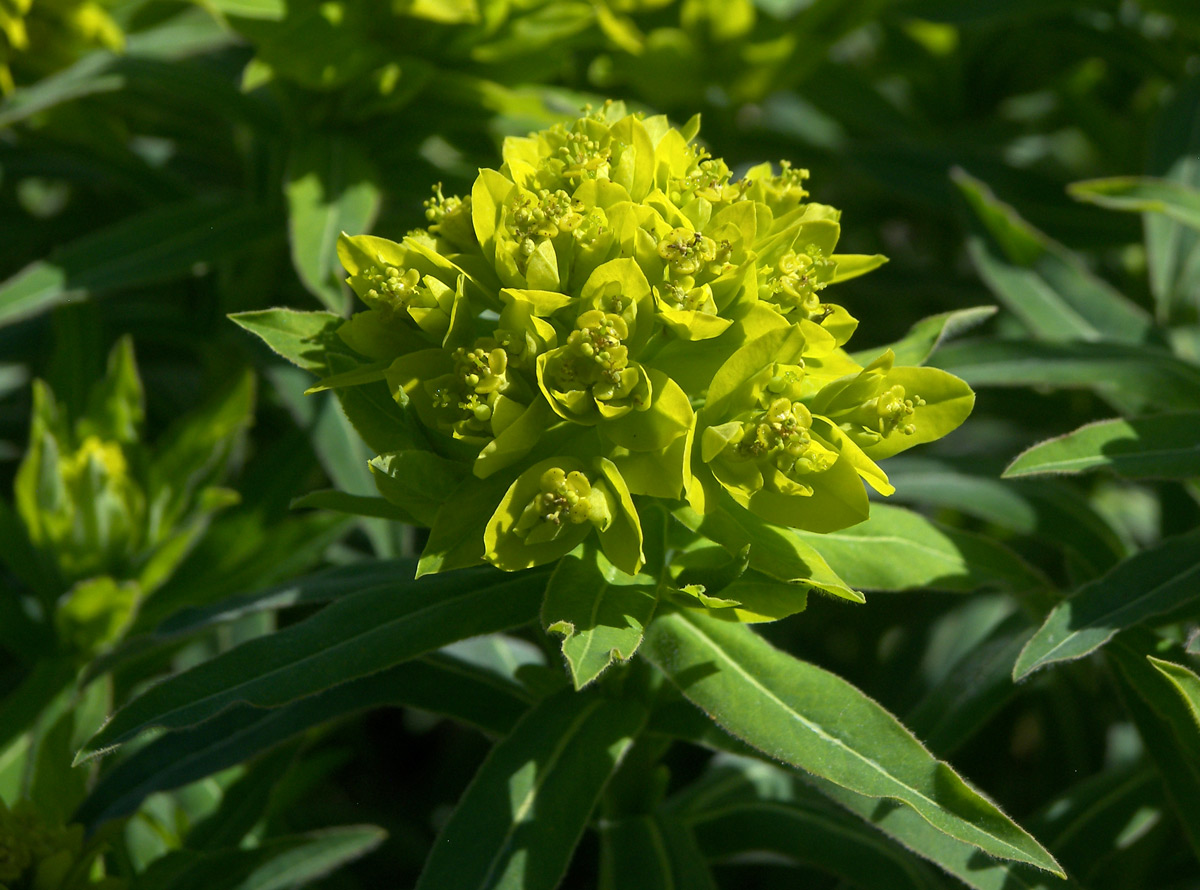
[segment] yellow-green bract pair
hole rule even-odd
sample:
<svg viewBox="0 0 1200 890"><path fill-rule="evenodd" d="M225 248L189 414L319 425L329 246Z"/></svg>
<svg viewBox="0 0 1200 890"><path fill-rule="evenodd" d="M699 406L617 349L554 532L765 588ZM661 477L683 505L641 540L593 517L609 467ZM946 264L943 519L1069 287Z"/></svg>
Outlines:
<svg viewBox="0 0 1200 890"><path fill-rule="evenodd" d="M702 513L727 492L733 501L772 523L821 532L852 526L869 514L864 482L885 495L893 491L876 460L946 434L968 416L974 396L962 381L937 369L894 367L890 351L863 368L842 349L858 323L843 308L824 301L826 286L876 268L884 258L835 254L839 211L807 200L806 171L760 164L735 181L726 165L694 144L698 121L676 130L662 117L641 118L611 104L568 125L504 142L502 166L481 171L468 197L437 196L428 203L429 226L395 242L371 236L342 237L339 250L352 287L368 308L340 327L341 339L371 360L397 400L418 418L420 448L439 455L439 466L493 492L475 558L511 571L554 561L596 531L606 555L622 571L636 573L644 561L636 498L685 501ZM411 459L390 454L386 471L394 475L428 466L429 454ZM432 518L434 540L452 503ZM395 485L380 489L406 507Z"/></svg>

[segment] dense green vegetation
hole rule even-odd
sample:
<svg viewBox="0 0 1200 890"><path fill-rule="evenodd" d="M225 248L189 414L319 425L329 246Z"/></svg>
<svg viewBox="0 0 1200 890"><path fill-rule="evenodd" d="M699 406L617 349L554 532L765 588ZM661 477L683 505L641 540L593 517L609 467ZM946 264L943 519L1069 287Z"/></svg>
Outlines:
<svg viewBox="0 0 1200 890"><path fill-rule="evenodd" d="M1186 0L741 0L392 0L0 0L0 645L0 889L35 890L420 886L439 888L1200 888L1200 13ZM577 353L586 340L624 350L579 400ZM462 413L435 398L486 335Z"/></svg>

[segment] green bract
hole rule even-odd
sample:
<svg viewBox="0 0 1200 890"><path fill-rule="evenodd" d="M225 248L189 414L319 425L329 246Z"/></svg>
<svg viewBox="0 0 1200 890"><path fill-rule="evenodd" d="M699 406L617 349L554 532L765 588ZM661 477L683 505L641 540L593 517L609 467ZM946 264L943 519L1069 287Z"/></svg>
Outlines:
<svg viewBox="0 0 1200 890"><path fill-rule="evenodd" d="M662 117L640 117L612 103L565 126L505 141L500 168L481 170L469 196L446 198L439 187L427 206L430 225L397 243L373 236L342 236L338 249L351 286L368 308L340 326L341 341L371 362L322 383L336 388L385 380L408 427L404 435L448 464L447 479L464 479L431 522L432 571L484 559L507 571L553 562L595 533L610 562L631 575L644 564L640 510L653 497L703 513L742 509L776 525L824 533L855 524L869 515L865 483L886 496L893 490L876 460L939 437L963 422L974 396L963 382L934 368L896 368L890 350L864 368L843 349L857 323L844 308L826 301L827 286L879 266L883 258L837 255L839 211L807 200L807 171L760 164L735 180L727 166L695 144L697 119L676 130ZM429 504L407 496L412 486L381 484L381 492L411 515L430 517ZM453 502L480 511L474 525Z"/></svg>

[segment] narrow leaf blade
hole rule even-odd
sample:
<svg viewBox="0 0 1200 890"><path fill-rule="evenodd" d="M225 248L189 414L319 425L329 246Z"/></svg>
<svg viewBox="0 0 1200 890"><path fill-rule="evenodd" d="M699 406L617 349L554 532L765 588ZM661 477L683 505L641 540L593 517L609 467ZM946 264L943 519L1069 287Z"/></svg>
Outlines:
<svg viewBox="0 0 1200 890"><path fill-rule="evenodd" d="M1104 468L1128 479L1166 478L1183 479L1200 477L1200 411L1165 414L1133 419L1118 418L1089 424L1065 435L1035 445L1018 456L1003 473L1006 478L1053 473L1076 474Z"/></svg>

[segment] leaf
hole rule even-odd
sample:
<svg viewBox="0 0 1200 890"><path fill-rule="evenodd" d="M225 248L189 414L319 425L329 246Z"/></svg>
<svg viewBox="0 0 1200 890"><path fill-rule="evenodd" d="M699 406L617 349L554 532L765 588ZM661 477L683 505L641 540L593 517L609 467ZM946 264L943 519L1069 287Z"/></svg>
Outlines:
<svg viewBox="0 0 1200 890"><path fill-rule="evenodd" d="M1184 706L1195 724L1194 733L1200 733L1200 676L1183 665L1151 656L1147 656L1148 660L1171 685L1180 697ZM1191 747L1200 752L1200 736L1197 737ZM1183 735L1189 731L1180 725L1177 730Z"/></svg>
<svg viewBox="0 0 1200 890"><path fill-rule="evenodd" d="M195 850L212 850L224 847L237 847L268 810L274 788L283 782L294 765L301 746L295 743L278 747L247 765L244 773L222 792L220 804L213 812L191 827L186 836L187 848Z"/></svg>
<svg viewBox="0 0 1200 890"><path fill-rule="evenodd" d="M137 890L204 890L218 885L234 890L283 890L307 884L328 874L346 863L362 856L382 843L387 834L376 826L344 826L310 832L306 834L272 838L251 849L228 849L210 852L176 850L157 860L138 876Z"/></svg>
<svg viewBox="0 0 1200 890"><path fill-rule="evenodd" d="M61 247L48 258L34 262L0 285L0 326L28 318L69 300L98 297L119 289L141 286L191 275L196 264L217 262L249 249L275 230L271 211L231 201L195 200L145 211Z"/></svg>
<svg viewBox="0 0 1200 890"><path fill-rule="evenodd" d="M230 320L259 337L276 353L304 370L323 375L327 369L325 354L327 345L336 338L336 331L343 321L331 312L304 312L283 308L236 313L229 316Z"/></svg>
<svg viewBox="0 0 1200 890"><path fill-rule="evenodd" d="M1062 547L1092 577L1100 575L1128 555L1126 547L1112 528L1075 489L1051 480L1008 481L961 472L949 465L920 458L903 457L888 461L888 474L897 491L893 499L929 507L948 508L1020 534L1034 536Z"/></svg>
<svg viewBox="0 0 1200 890"><path fill-rule="evenodd" d="M718 754L707 774L683 793L684 800L674 805L695 833L698 845L710 862L737 861L755 853L778 856L791 863L814 867L857 887L886 887L892 890L939 890L945 885L919 858L836 806L780 768L755 760Z"/></svg>
<svg viewBox="0 0 1200 890"><path fill-rule="evenodd" d="M1050 586L1048 579L1001 543L985 536L941 526L912 511L884 504L873 504L870 518L856 526L837 532L818 534L796 531L797 536L819 550L835 573L855 589L897 591L927 588L967 591L989 586L1021 592Z"/></svg>
<svg viewBox="0 0 1200 890"><path fill-rule="evenodd" d="M844 680L820 668L785 655L742 625L715 621L697 614L676 612L659 615L648 629L642 651L688 698L727 731L769 755L861 795L895 801L909 807L939 831L997 857L1025 862L1061 875L1060 868L1049 853L943 762L937 760L891 714Z"/></svg>
<svg viewBox="0 0 1200 890"><path fill-rule="evenodd" d="M380 454L370 459L369 467L377 489L390 502L417 519L416 524L428 527L433 525L440 509L446 502L446 494L458 485L463 475L462 465L427 451L410 450Z"/></svg>
<svg viewBox="0 0 1200 890"><path fill-rule="evenodd" d="M661 812L648 815L632 815L617 819L605 819L600 828L601 848L599 890L623 890L630 887L649 890L716 890L715 881L705 862L705 856L689 829L675 818Z"/></svg>
<svg viewBox="0 0 1200 890"><path fill-rule="evenodd" d="M1167 795L1177 814L1185 835L1195 855L1200 857L1200 736L1190 704L1147 654L1156 642L1150 635L1134 634L1117 641L1107 649L1106 656L1115 667L1122 701L1132 717L1146 748L1157 768Z"/></svg>
<svg viewBox="0 0 1200 890"><path fill-rule="evenodd" d="M1030 225L1011 207L998 201L985 184L958 169L950 174L979 221L982 234L971 237L967 244L980 276L1005 306L1018 316L1038 339L1054 342L1105 340L1132 344L1146 341L1153 325L1147 313L1091 273L1077 256Z"/></svg>
<svg viewBox="0 0 1200 890"><path fill-rule="evenodd" d="M417 890L449 888L508 888L524 890L551 890L558 885L603 788L646 718L643 709L632 700L606 699L594 690L579 692L566 690L537 704L488 755L438 837L417 885Z"/></svg>
<svg viewBox="0 0 1200 890"><path fill-rule="evenodd" d="M995 306L980 306L945 312L925 318L913 325L902 339L886 346L852 353L850 358L865 366L888 349L894 351L896 367L924 365L933 353L947 340L957 336L977 326L993 316L997 310Z"/></svg>
<svg viewBox="0 0 1200 890"><path fill-rule="evenodd" d="M1113 210L1160 213L1194 229L1200 229L1200 191L1179 182L1151 177L1123 176L1082 181L1070 184L1066 190L1075 199Z"/></svg>
<svg viewBox="0 0 1200 890"><path fill-rule="evenodd" d="M1200 476L1200 410L1131 419L1120 418L1088 424L1068 434L1034 445L1016 458L1003 473L1006 478L1052 473L1074 474L1105 468L1127 479L1166 478L1186 479Z"/></svg>
<svg viewBox="0 0 1200 890"><path fill-rule="evenodd" d="M1200 534L1193 533L1176 537L1124 560L1106 575L1084 586L1056 606L1022 651L1013 669L1014 679L1020 679L1033 671L1052 663L1080 658L1103 646L1117 633L1200 600L1200 589L1196 582L1200 575Z"/></svg>
<svg viewBox="0 0 1200 890"><path fill-rule="evenodd" d="M753 568L779 580L809 586L855 602L864 602L865 598L846 584L829 566L819 552L792 530L769 524L722 495L720 507L702 515L688 508L677 509L674 514L686 527L719 544L732 554L737 554L750 545L749 560Z"/></svg>
<svg viewBox="0 0 1200 890"><path fill-rule="evenodd" d="M945 348L939 353L939 366L963 378L973 387L996 386L1043 386L1059 389L1083 388L1093 390L1120 410L1135 413L1153 409L1191 411L1200 401L1200 370L1159 349L1114 343L1040 343L1028 341L991 340L962 342Z"/></svg>
<svg viewBox="0 0 1200 890"><path fill-rule="evenodd" d="M1012 682L1012 665L1034 631L1025 615L1013 615L994 627L985 638L974 645L931 687L905 716L905 722L930 749L941 754L952 753L981 729L995 713L1016 695L1018 689Z"/></svg>
<svg viewBox="0 0 1200 890"><path fill-rule="evenodd" d="M474 584L464 584L461 575L420 582L401 580L340 599L312 617L269 636L254 639L156 685L121 709L79 754L85 760L130 739L153 726L181 728L208 720L235 704L246 703L260 707L276 707L352 679L378 671L460 639L513 627L534 619L541 599L540 572L512 578L496 573L476 577Z"/></svg>
<svg viewBox="0 0 1200 890"><path fill-rule="evenodd" d="M375 184L379 177L368 159L356 143L342 136L310 133L293 147L285 190L289 211L289 230L293 263L304 286L334 312L341 313L347 308L347 293L341 282L342 272L337 255L337 239L342 232L363 232L369 230L379 210L381 195Z"/></svg>
<svg viewBox="0 0 1200 890"><path fill-rule="evenodd" d="M415 525L419 524L414 518L399 507L384 498L350 494L336 489L319 489L294 498L290 505L291 509L319 509L356 516L386 519L392 521Z"/></svg>
<svg viewBox="0 0 1200 890"><path fill-rule="evenodd" d="M514 679L450 654L434 653L331 688L270 711L240 703L201 725L169 733L148 743L104 773L73 819L92 827L134 812L150 794L183 786L250 759L311 728L378 707L413 707L439 714L496 734L509 731L533 699Z"/></svg>
<svg viewBox="0 0 1200 890"><path fill-rule="evenodd" d="M561 558L548 581L541 613L542 624L548 632L562 634L562 649L576 689L581 689L599 677L613 661L628 661L641 643L644 628L653 614L657 602L655 578L645 575L629 576L618 570L594 547L585 546L581 552L571 553Z"/></svg>

